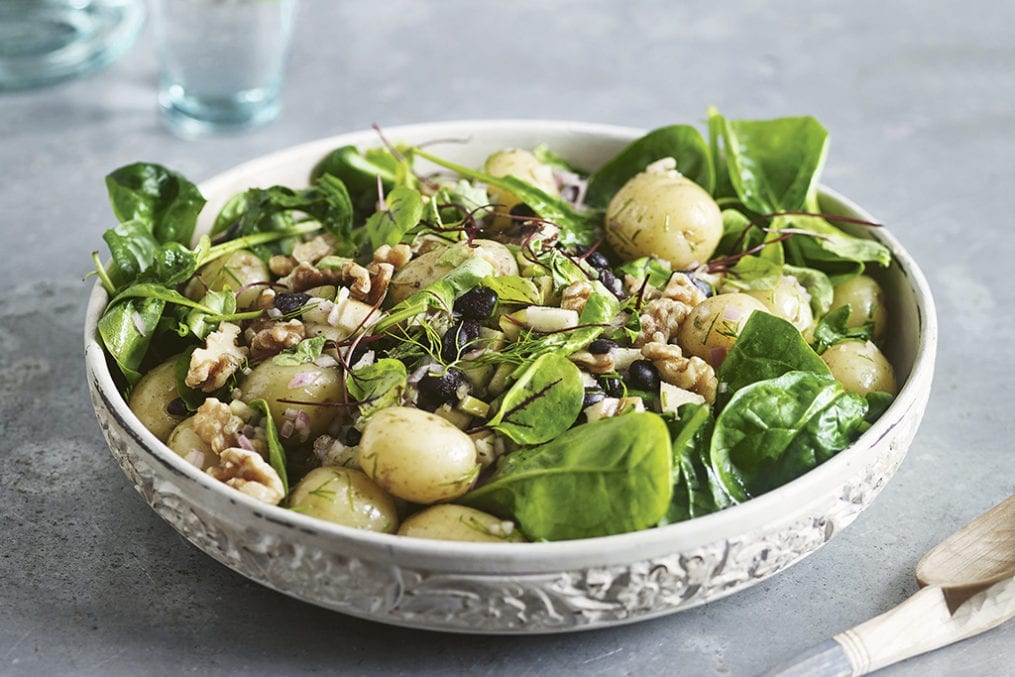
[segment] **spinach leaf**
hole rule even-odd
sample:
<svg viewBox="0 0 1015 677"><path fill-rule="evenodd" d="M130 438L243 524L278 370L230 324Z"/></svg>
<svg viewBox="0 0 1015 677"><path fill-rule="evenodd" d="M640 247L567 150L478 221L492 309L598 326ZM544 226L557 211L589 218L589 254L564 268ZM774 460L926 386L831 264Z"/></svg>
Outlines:
<svg viewBox="0 0 1015 677"><path fill-rule="evenodd" d="M542 294L530 278L518 276L490 276L482 280L482 285L494 291L497 295L500 303L513 304L539 305L542 301Z"/></svg>
<svg viewBox="0 0 1015 677"><path fill-rule="evenodd" d="M461 176L480 181L513 193L539 216L552 222L561 228L560 241L565 244L592 244L602 236L601 219L597 214L578 211L564 200L548 194L539 188L514 176L496 177L440 158L416 147L413 152L420 157L457 173Z"/></svg>
<svg viewBox="0 0 1015 677"><path fill-rule="evenodd" d="M826 274L813 268L799 267L786 264L783 271L788 275L792 275L803 286L810 296L810 306L814 317L819 318L825 315L830 308L834 297L834 288Z"/></svg>
<svg viewBox="0 0 1015 677"><path fill-rule="evenodd" d="M151 237L159 244L176 242L189 246L199 213L205 204L205 200L195 185L181 175L157 164L135 163L117 169L105 178L112 210L120 222L137 221L145 224Z"/></svg>
<svg viewBox="0 0 1015 677"><path fill-rule="evenodd" d="M571 427L581 411L584 395L584 386L579 368L562 354L549 353L539 357L532 362L504 395L499 409L487 424L520 444L530 445L542 443L552 439Z"/></svg>
<svg viewBox="0 0 1015 677"><path fill-rule="evenodd" d="M649 284L661 289L665 287L672 275L670 262L651 257L642 257L624 263L615 270L618 276L630 275L639 280L644 280L647 275Z"/></svg>
<svg viewBox="0 0 1015 677"><path fill-rule="evenodd" d="M667 421L672 444L674 492L664 522L673 523L712 513L728 505L731 501L719 485L710 480L711 468L709 461L709 442L714 422L708 405L687 404L680 407L678 419ZM715 484L721 498L717 501L712 489Z"/></svg>
<svg viewBox="0 0 1015 677"><path fill-rule="evenodd" d="M828 133L813 116L791 117L754 121L728 119L714 112L710 117L710 125L715 125L716 139L722 138L725 161L730 182L741 202L749 209L760 214L803 210L814 201L821 172L827 152Z"/></svg>
<svg viewBox="0 0 1015 677"><path fill-rule="evenodd" d="M348 372L345 379L347 392L359 404L361 418L367 418L380 409L400 404L406 387L407 373L405 365L397 359L383 358L374 363Z"/></svg>
<svg viewBox="0 0 1015 677"><path fill-rule="evenodd" d="M864 263L876 263L887 267L891 261L891 252L886 246L874 240L849 235L823 218L814 216L788 215L779 217L773 221L773 228L788 228L814 235L796 234L784 243L790 255L789 259L795 264L819 269L831 275L833 284L838 284L864 271Z"/></svg>
<svg viewBox="0 0 1015 677"><path fill-rule="evenodd" d="M418 224L423 212L423 202L420 193L413 189L399 186L392 190L385 198L385 208L376 212L368 218L364 226L371 248L371 252L386 244L392 246L399 244L407 232Z"/></svg>
<svg viewBox="0 0 1015 677"><path fill-rule="evenodd" d="M868 423L872 423L878 419L884 413L894 400L894 396L890 393L881 391L872 391L865 396L868 407L867 413L865 418Z"/></svg>
<svg viewBox="0 0 1015 677"><path fill-rule="evenodd" d="M676 160L678 171L711 193L714 187L715 177L711 154L699 131L689 125L673 125L653 130L634 141L590 177L585 201L592 207L605 208L615 193L631 178L643 170L650 164L662 158L671 157Z"/></svg>
<svg viewBox="0 0 1015 677"><path fill-rule="evenodd" d="M359 206L365 195L371 206L377 202L377 179L380 178L384 189L388 190L394 186L398 177L398 161L388 150L374 149L363 154L355 146L347 145L331 151L312 170L311 181L317 183L327 173L343 182Z"/></svg>
<svg viewBox="0 0 1015 677"><path fill-rule="evenodd" d="M670 441L666 425L657 414L642 412L604 419L575 427L545 445L517 450L508 455L484 484L463 496L458 502L517 521L524 534L531 540L556 540L594 537L639 530L655 525L665 515L672 493Z"/></svg>
<svg viewBox="0 0 1015 677"><path fill-rule="evenodd" d="M304 339L292 349L284 351L272 357L272 363L281 366L295 366L316 361L321 357L327 340L325 336L319 336Z"/></svg>
<svg viewBox="0 0 1015 677"><path fill-rule="evenodd" d="M189 412L194 412L200 407L209 395L198 389L192 388L186 384L186 377L189 371L191 356L197 346L189 346L177 359L174 368L174 377L178 394L185 404Z"/></svg>
<svg viewBox="0 0 1015 677"><path fill-rule="evenodd" d="M583 175L586 173L573 166L564 159L555 153L545 144L539 144L531 150L533 155L542 163L556 170L570 172L579 175Z"/></svg>
<svg viewBox="0 0 1015 677"><path fill-rule="evenodd" d="M118 302L109 304L98 323L98 332L108 353L112 356L130 386L134 385L141 377L140 367L150 345L165 306L165 300L153 297L142 297L138 298L125 298Z"/></svg>
<svg viewBox="0 0 1015 677"><path fill-rule="evenodd" d="M800 332L788 321L765 312L755 312L750 315L735 343L718 369L717 376L722 394L719 406L741 389L754 383L771 379L792 371L814 372L825 376L830 373L826 364L805 341Z"/></svg>
<svg viewBox="0 0 1015 677"><path fill-rule="evenodd" d="M261 412L266 432L269 462L278 475L283 485L283 493L286 497L289 491L288 484L286 455L279 436L277 428L271 414L267 401L263 399L255 399L247 404Z"/></svg>
<svg viewBox="0 0 1015 677"><path fill-rule="evenodd" d="M738 390L717 418L710 448L711 463L725 490L734 502L742 502L788 482L825 461L849 445L861 428L867 408L866 400L858 394L848 392L830 375L811 372L792 371L775 378L754 383Z"/></svg>
<svg viewBox="0 0 1015 677"><path fill-rule="evenodd" d="M463 292L476 286L484 279L495 274L492 265L477 255L467 259L447 273L444 277L392 307L386 316L375 325L374 332L379 333L429 310L439 310L451 313L455 299Z"/></svg>
<svg viewBox="0 0 1015 677"><path fill-rule="evenodd" d="M136 219L127 221L105 231L103 237L112 255L112 262L105 272L116 288L134 282L150 267L160 244L151 233L148 224ZM106 288L109 293L115 290Z"/></svg>
<svg viewBox="0 0 1015 677"><path fill-rule="evenodd" d="M852 308L848 305L843 305L830 312L819 321L814 329L812 346L815 352L820 355L829 347L842 341L857 339L867 341L873 338L874 322L870 321L859 327L849 327L848 324Z"/></svg>
<svg viewBox="0 0 1015 677"><path fill-rule="evenodd" d="M204 339L219 326L219 317L236 313L236 298L233 292L229 290L222 291L208 291L199 303L200 308L189 308L185 316L184 323L189 332L198 338Z"/></svg>

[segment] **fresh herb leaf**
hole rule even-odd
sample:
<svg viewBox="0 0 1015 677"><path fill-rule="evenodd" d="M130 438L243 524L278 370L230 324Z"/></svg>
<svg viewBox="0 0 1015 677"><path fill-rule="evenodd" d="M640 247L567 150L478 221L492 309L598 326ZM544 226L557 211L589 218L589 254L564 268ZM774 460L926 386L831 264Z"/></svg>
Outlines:
<svg viewBox="0 0 1015 677"><path fill-rule="evenodd" d="M829 347L842 341L857 339L867 341L873 339L874 323L870 321L859 327L849 327L849 320L852 308L848 305L843 305L831 311L818 322L814 330L812 346L815 352L820 355Z"/></svg>
<svg viewBox="0 0 1015 677"><path fill-rule="evenodd" d="M390 358L383 358L373 363L348 372L345 379L347 392L360 406L361 417L368 417L377 410L399 404L406 388L407 372L404 364L398 360Z"/></svg>
<svg viewBox="0 0 1015 677"><path fill-rule="evenodd" d="M550 353L543 355L531 362L510 389L504 394L500 408L489 422L489 426L506 435L519 444L538 444L552 439L571 427L581 411L584 395L584 388L580 371L576 365L562 355Z"/></svg>
<svg viewBox="0 0 1015 677"><path fill-rule="evenodd" d="M393 246L400 243L407 232L418 224L423 212L423 202L420 193L413 189L400 186L391 191L385 198L385 208L376 212L368 218L364 227L371 247L371 252L383 245Z"/></svg>
<svg viewBox="0 0 1015 677"><path fill-rule="evenodd" d="M670 441L666 426L657 414L642 412L604 419L575 427L542 446L517 450L507 456L485 484L463 496L458 502L515 520L529 540L556 540L595 537L638 530L655 525L665 515L672 494Z"/></svg>
<svg viewBox="0 0 1015 677"><path fill-rule="evenodd" d="M320 358L322 354L328 338L322 336L304 339L292 349L284 351L272 357L272 363L281 366L297 366L302 364L314 362Z"/></svg>

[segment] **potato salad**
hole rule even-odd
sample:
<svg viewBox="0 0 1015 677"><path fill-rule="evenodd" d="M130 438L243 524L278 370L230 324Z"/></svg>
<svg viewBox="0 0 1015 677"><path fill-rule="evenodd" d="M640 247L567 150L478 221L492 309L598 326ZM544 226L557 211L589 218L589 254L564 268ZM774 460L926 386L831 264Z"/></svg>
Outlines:
<svg viewBox="0 0 1015 677"><path fill-rule="evenodd" d="M415 146L379 138L376 148L339 147L320 159L306 187L255 186L229 199L207 234L194 235L205 201L195 184L161 165L137 162L106 177L117 225L103 235L112 256L104 263L94 254L96 274L110 296L98 331L129 407L149 431L194 468L258 501L345 526L418 538L512 543L608 536L691 519L746 501L798 477L848 447L889 406L898 385L882 346L893 325L878 273L891 264L888 248L863 234L875 225L821 212L816 189L829 135L812 117L733 121L710 109L706 134L680 123L652 130L599 167L574 166L545 146L500 149L475 168L443 158L439 144Z"/></svg>

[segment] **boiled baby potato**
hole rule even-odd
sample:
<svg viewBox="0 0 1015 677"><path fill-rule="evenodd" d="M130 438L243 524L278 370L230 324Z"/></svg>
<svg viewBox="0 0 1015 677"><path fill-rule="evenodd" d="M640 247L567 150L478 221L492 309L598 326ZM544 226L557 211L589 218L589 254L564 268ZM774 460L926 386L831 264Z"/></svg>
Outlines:
<svg viewBox="0 0 1015 677"><path fill-rule="evenodd" d="M308 429L305 433L291 436L281 441L302 442L322 434L341 409L327 404L342 402L344 395L344 384L338 370L320 367L313 363L305 363L297 365L278 365L269 359L255 366L239 383L241 399L248 403L257 399L265 399L276 426L281 430L286 420L285 413L288 408L305 415Z"/></svg>
<svg viewBox="0 0 1015 677"><path fill-rule="evenodd" d="M697 356L716 368L724 359L729 350L733 346L751 314L757 311L768 312L766 306L756 298L743 293L729 293L709 297L693 308L688 316L680 326L678 334L678 342L685 355Z"/></svg>
<svg viewBox="0 0 1015 677"><path fill-rule="evenodd" d="M428 504L460 497L470 489L479 471L478 457L474 442L468 435L443 418L429 412L409 407L392 407L376 412L368 421L362 433L359 455L361 467L380 487L395 496L415 503Z"/></svg>
<svg viewBox="0 0 1015 677"><path fill-rule="evenodd" d="M879 338L883 335L887 322L887 310L885 300L885 294L878 282L868 275L859 275L835 287L832 306L832 311L847 304L851 308L848 326L854 328L861 327L869 322L873 322L873 338Z"/></svg>
<svg viewBox="0 0 1015 677"><path fill-rule="evenodd" d="M513 176L535 186L551 196L559 195L558 187L551 168L540 161L529 151L521 149L507 149L495 153L487 158L484 169L487 174L497 178ZM487 191L490 201L495 207L494 227L503 228L510 224L510 220L506 215L523 200L513 193L494 186L488 186Z"/></svg>
<svg viewBox="0 0 1015 677"><path fill-rule="evenodd" d="M442 504L432 506L406 519L398 531L398 535L440 540L484 542L523 542L527 539L512 524L490 514L468 507L451 504Z"/></svg>
<svg viewBox="0 0 1015 677"><path fill-rule="evenodd" d="M173 429L166 443L175 453L202 470L219 464L219 454L214 451L211 446L198 435L194 428L195 417L191 417L184 420Z"/></svg>
<svg viewBox="0 0 1015 677"><path fill-rule="evenodd" d="M252 307L263 289L258 283L264 283L271 279L267 265L260 257L248 250L239 250L230 254L219 257L199 269L187 284L186 295L193 300L199 300L209 291L221 291L226 289L239 293L236 300L238 309L247 309Z"/></svg>
<svg viewBox="0 0 1015 677"><path fill-rule="evenodd" d="M629 180L613 197L607 207L605 223L607 244L623 259L630 260L649 255L668 261L674 270L685 270L708 261L718 244L723 232L722 220L719 208L708 192L676 171L671 159L655 163Z"/></svg>
<svg viewBox="0 0 1015 677"><path fill-rule="evenodd" d="M832 375L849 391L865 396L871 392L886 392L893 395L897 393L897 386L892 366L874 343L860 340L847 340L832 345L822 353L821 358L827 364Z"/></svg>
<svg viewBox="0 0 1015 677"><path fill-rule="evenodd" d="M156 366L141 377L131 393L128 405L144 426L163 442L167 440L173 430L186 416L185 410L178 414L170 413L170 403L179 398L175 372L179 354Z"/></svg>
<svg viewBox="0 0 1015 677"><path fill-rule="evenodd" d="M453 263L475 256L483 259L493 267L495 276L515 276L519 274L518 264L512 252L503 244L492 240L482 239L474 239L471 245L465 241L459 242L449 247L445 247L427 252L413 259L394 275L389 285L385 303L389 306L395 305L415 293L444 277L457 265Z"/></svg>
<svg viewBox="0 0 1015 677"><path fill-rule="evenodd" d="M393 534L398 527L399 519L394 500L363 473L356 469L333 466L312 469L294 488L290 498L290 508L300 513L350 527Z"/></svg>
<svg viewBox="0 0 1015 677"><path fill-rule="evenodd" d="M788 321L803 333L810 328L814 321L813 315L810 304L810 295L794 276L783 276L777 284L771 289L746 291L745 293L761 301L770 313Z"/></svg>

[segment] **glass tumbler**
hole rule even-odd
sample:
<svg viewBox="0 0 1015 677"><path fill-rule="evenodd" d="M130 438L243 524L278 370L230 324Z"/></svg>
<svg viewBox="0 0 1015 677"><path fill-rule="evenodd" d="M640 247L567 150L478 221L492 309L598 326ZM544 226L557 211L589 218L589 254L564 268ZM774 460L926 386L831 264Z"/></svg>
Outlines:
<svg viewBox="0 0 1015 677"><path fill-rule="evenodd" d="M146 12L144 0L0 0L0 90L14 90L50 84L89 73L108 64L123 54L135 41L144 23Z"/></svg>
<svg viewBox="0 0 1015 677"><path fill-rule="evenodd" d="M223 131L237 131L261 125L275 118L280 110L280 97L297 0L153 0L153 15L160 65L159 104L165 121L171 130L185 137Z"/></svg>

